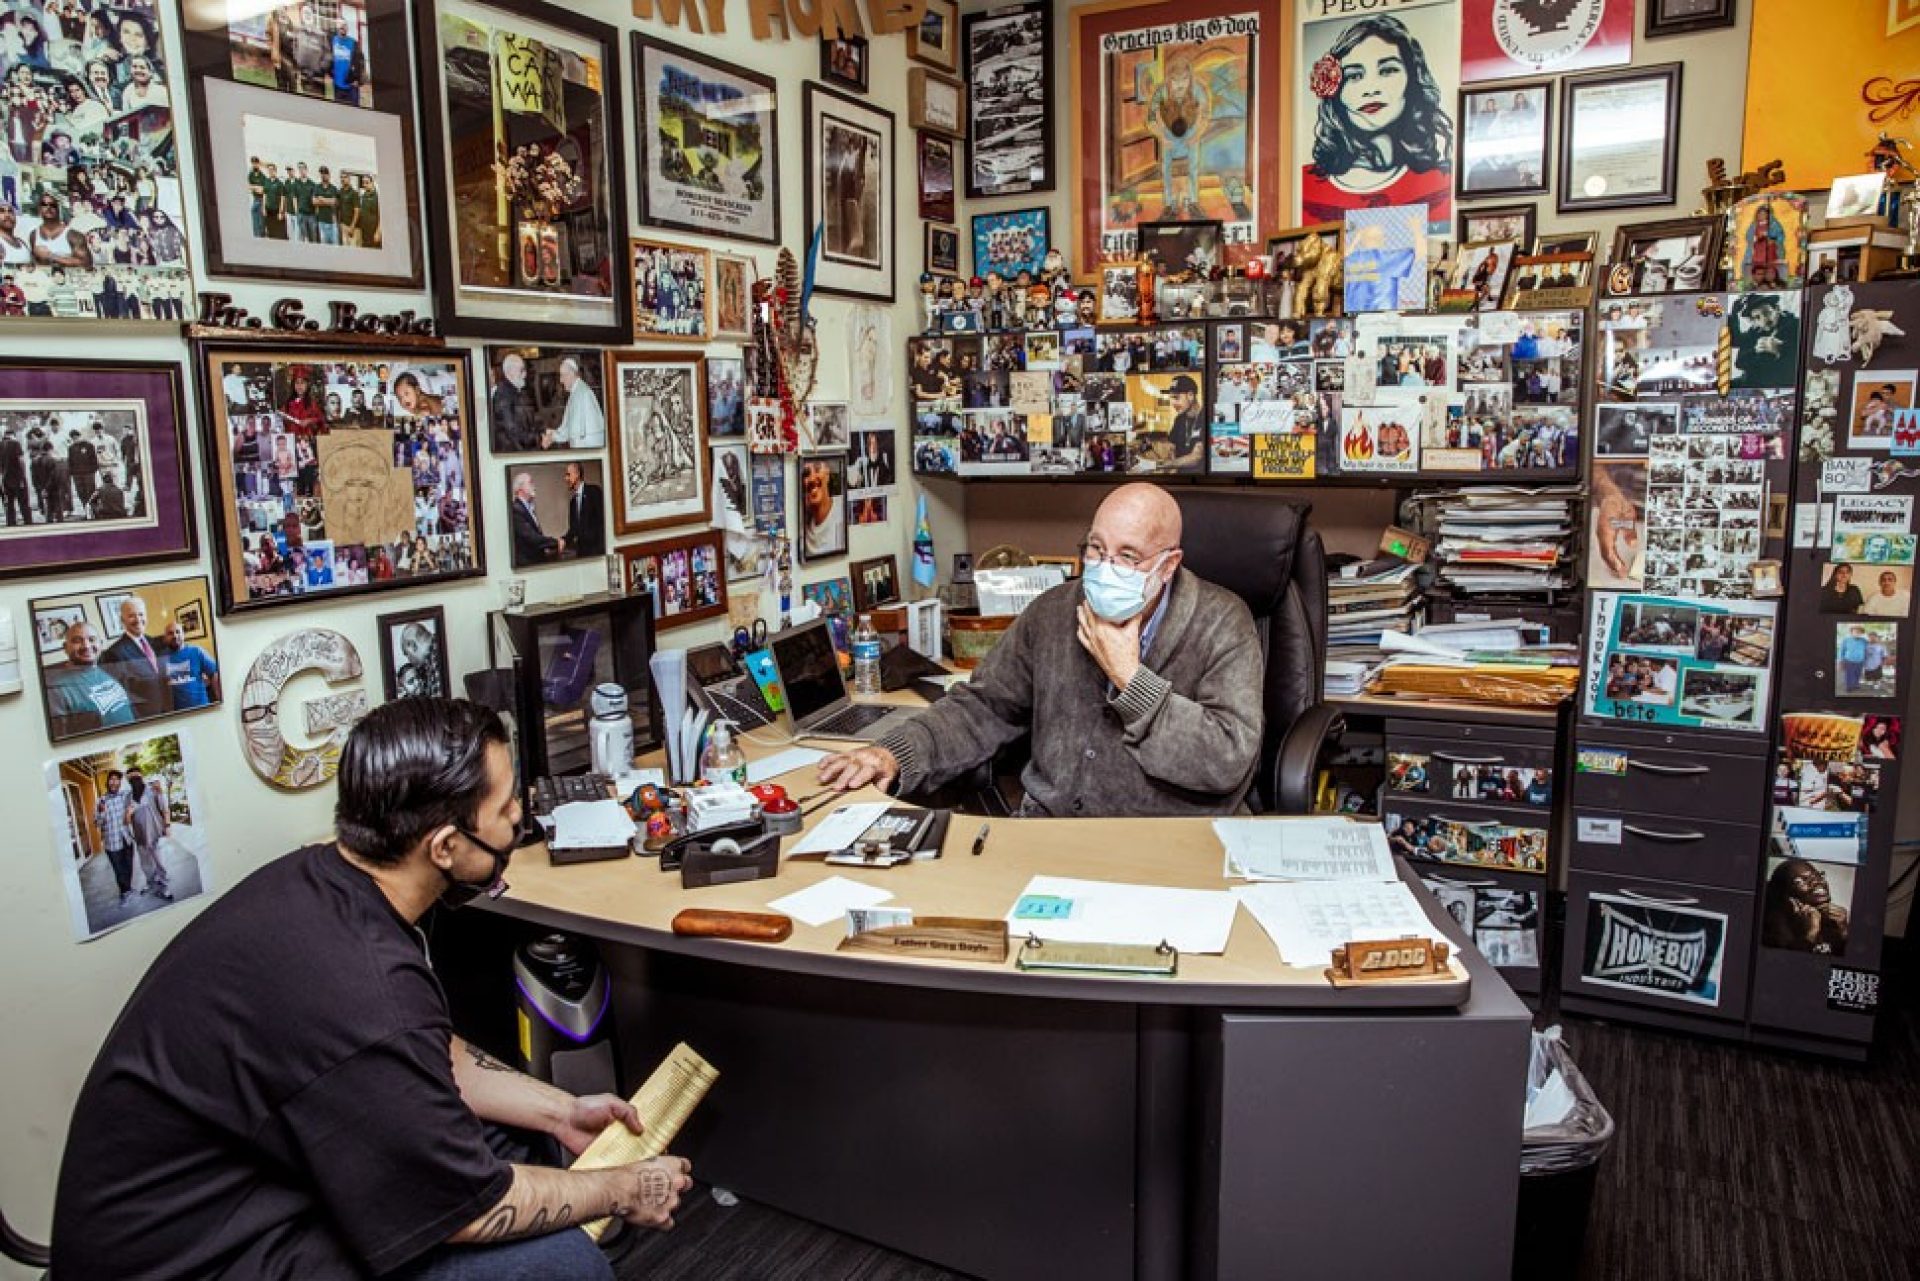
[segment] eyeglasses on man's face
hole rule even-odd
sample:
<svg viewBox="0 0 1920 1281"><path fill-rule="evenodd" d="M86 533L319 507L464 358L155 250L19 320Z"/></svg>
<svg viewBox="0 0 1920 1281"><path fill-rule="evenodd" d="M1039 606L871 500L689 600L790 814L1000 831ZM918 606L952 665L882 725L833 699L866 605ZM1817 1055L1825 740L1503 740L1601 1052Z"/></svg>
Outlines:
<svg viewBox="0 0 1920 1281"><path fill-rule="evenodd" d="M1077 551L1083 565L1089 567L1098 563L1111 563L1121 568L1137 571L1144 568L1172 549L1168 548L1143 552L1125 548L1110 551L1100 540L1090 536L1078 545Z"/></svg>

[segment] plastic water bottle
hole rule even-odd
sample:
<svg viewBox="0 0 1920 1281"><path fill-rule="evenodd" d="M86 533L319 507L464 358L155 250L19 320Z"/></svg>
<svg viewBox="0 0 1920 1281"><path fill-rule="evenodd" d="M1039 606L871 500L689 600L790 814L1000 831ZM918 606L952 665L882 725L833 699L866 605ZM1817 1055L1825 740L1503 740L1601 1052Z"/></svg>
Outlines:
<svg viewBox="0 0 1920 1281"><path fill-rule="evenodd" d="M882 646L869 614L862 614L851 643L854 673L853 688L857 695L879 695L882 691L881 662Z"/></svg>
<svg viewBox="0 0 1920 1281"><path fill-rule="evenodd" d="M742 786L746 784L747 770L746 758L734 740L730 722L722 721L714 726L701 760L700 775L706 782L714 784L731 782Z"/></svg>

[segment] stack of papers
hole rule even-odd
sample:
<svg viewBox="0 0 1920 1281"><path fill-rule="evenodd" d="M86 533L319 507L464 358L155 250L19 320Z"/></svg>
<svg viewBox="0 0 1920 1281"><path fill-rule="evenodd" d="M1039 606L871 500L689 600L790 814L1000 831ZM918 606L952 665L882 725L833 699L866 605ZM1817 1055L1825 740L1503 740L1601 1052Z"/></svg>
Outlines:
<svg viewBox="0 0 1920 1281"><path fill-rule="evenodd" d="M570 802L557 806L552 814L553 830L549 840L550 848L560 850L602 848L628 845L635 833L637 827L619 800L606 800Z"/></svg>
<svg viewBox="0 0 1920 1281"><path fill-rule="evenodd" d="M1418 625L1421 605L1419 565L1396 558L1387 558L1363 563L1346 565L1328 575L1328 671L1324 687L1326 695L1337 696L1360 693L1384 657L1381 647L1384 636L1405 634Z"/></svg>
<svg viewBox="0 0 1920 1281"><path fill-rule="evenodd" d="M1553 705L1572 695L1578 682L1580 655L1577 645L1548 643L1548 627L1515 619L1498 623L1472 622L1426 626L1414 635L1389 637L1384 645L1391 655L1375 673L1372 691L1384 695L1440 698L1496 704L1534 706Z"/></svg>
<svg viewBox="0 0 1920 1281"><path fill-rule="evenodd" d="M1398 879L1385 833L1378 822L1363 822L1341 817L1317 818L1239 818L1214 820L1213 827L1225 850L1225 877L1249 880L1389 881Z"/></svg>
<svg viewBox="0 0 1920 1281"><path fill-rule="evenodd" d="M1530 489L1501 487L1421 493L1411 501L1434 506L1439 512L1434 557L1437 569L1436 588L1450 596L1540 598L1571 588L1577 486L1559 486Z"/></svg>
<svg viewBox="0 0 1920 1281"><path fill-rule="evenodd" d="M1308 967L1328 965L1334 948L1355 940L1437 936L1437 931L1410 888L1399 878L1383 831L1378 823L1329 818L1220 819L1212 824L1225 849L1226 875L1256 882L1234 888L1230 894L1256 918L1288 965Z"/></svg>

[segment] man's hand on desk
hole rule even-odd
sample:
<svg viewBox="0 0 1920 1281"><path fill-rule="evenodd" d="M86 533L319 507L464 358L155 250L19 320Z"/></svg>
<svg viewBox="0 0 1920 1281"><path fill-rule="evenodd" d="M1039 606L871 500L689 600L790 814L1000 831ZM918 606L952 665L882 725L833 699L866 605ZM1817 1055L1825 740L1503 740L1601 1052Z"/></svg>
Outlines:
<svg viewBox="0 0 1920 1281"><path fill-rule="evenodd" d="M1082 601L1078 608L1078 639L1116 689L1124 691L1140 665L1140 636L1144 617L1138 614L1122 623L1110 622L1096 614L1086 602Z"/></svg>
<svg viewBox="0 0 1920 1281"><path fill-rule="evenodd" d="M899 775L900 764L889 749L877 745L867 746L829 756L818 765L818 776L821 783L841 791L850 791L872 784L886 791Z"/></svg>
<svg viewBox="0 0 1920 1281"><path fill-rule="evenodd" d="M673 1214L680 1204L680 1195L691 1186L690 1162L681 1156L665 1155L644 1162L613 1168L621 1185L615 1196L614 1213L633 1226L670 1231L674 1225Z"/></svg>

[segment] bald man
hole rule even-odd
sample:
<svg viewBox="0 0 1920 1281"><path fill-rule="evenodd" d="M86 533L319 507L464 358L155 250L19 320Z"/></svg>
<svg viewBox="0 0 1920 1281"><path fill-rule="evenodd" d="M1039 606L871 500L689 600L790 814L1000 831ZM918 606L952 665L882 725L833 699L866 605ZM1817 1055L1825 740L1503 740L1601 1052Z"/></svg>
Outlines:
<svg viewBox="0 0 1920 1281"><path fill-rule="evenodd" d="M1262 737L1262 652L1245 602L1181 568L1181 515L1173 499L1156 485L1132 484L1119 488L1101 505L1084 543L1084 577L1047 592L1026 609L968 682L877 744L830 757L819 766L821 782L845 790L873 784L892 790L923 791L958 779L1028 733L1031 757L1022 775L1026 816L1217 815L1238 811L1250 787Z"/></svg>

